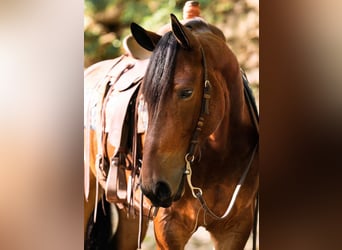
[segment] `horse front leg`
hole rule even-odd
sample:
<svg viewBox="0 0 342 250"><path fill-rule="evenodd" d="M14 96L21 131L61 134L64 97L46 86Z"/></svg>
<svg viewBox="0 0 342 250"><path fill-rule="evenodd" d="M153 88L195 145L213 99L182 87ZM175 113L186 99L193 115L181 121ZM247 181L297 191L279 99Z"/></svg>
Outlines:
<svg viewBox="0 0 342 250"><path fill-rule="evenodd" d="M185 219L180 216L176 213L170 211L170 209L166 209L160 208L157 216L154 220L154 232L156 240L157 248L159 250L183 250L187 242L192 234L189 225L192 225L192 223L186 222Z"/></svg>
<svg viewBox="0 0 342 250"><path fill-rule="evenodd" d="M208 226L207 229L209 231L216 250L243 250L249 237L252 228L253 220L253 213L252 209L247 209L244 213L239 215L228 221L221 221L216 223L215 226Z"/></svg>
<svg viewBox="0 0 342 250"><path fill-rule="evenodd" d="M229 232L227 233L219 233L211 234L212 240L214 244L215 248L213 249L218 250L243 250L245 246L248 239L249 233L243 232Z"/></svg>

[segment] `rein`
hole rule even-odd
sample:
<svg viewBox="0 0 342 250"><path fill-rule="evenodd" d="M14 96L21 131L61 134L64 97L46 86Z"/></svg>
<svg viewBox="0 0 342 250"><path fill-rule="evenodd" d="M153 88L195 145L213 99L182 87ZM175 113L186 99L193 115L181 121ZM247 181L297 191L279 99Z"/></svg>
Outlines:
<svg viewBox="0 0 342 250"><path fill-rule="evenodd" d="M199 200L204 211L210 215L216 220L222 220L228 217L235 202L241 187L243 184L252 164L254 157L258 147L258 142L254 147L251 156L247 165L239 181L234 190L232 197L228 206L224 214L221 216L216 215L208 206L205 200L202 195L203 193L201 188L193 186L191 178L192 178L192 170L191 165L194 161L195 157L194 155L196 146L198 145L198 140L199 134L202 129L204 122L204 115L209 113L209 101L211 97L210 92L211 88L211 84L208 78L207 67L204 50L201 46L202 62L204 70L204 90L201 105L201 109L199 118L197 124L197 126L192 136L190 143L188 152L185 156L186 167L185 168L184 175L186 175L188 184L192 193L193 197ZM259 129L256 111L253 107L251 97L247 92L245 83L247 80L246 76L243 73L243 77L245 92L245 96L247 100L248 107L252 117L253 122L259 134ZM253 226L253 249L257 248L256 247L256 243L254 239L256 236L256 226ZM256 207L255 211L257 212L258 202L258 198L256 202ZM257 219L255 219L254 224L257 224ZM257 214L254 214L255 218L257 218Z"/></svg>

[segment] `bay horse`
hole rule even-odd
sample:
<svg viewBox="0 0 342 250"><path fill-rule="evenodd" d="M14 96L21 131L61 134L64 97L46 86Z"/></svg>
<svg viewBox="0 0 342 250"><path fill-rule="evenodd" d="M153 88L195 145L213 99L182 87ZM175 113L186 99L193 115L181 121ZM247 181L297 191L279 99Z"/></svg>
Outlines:
<svg viewBox="0 0 342 250"><path fill-rule="evenodd" d="M148 123L143 150L143 160L140 175L141 190L153 205L160 208L154 220L154 231L158 249L183 249L191 236L199 226L205 227L211 235L215 249L236 250L243 249L251 231L253 223L255 202L259 183L258 170L258 128L254 105L249 104L244 86L242 74L236 57L226 43L224 35L215 27L198 18L183 24L171 13L171 30L163 35L148 31L133 22L130 29L137 42L144 48L153 52L140 89L140 93L147 104L148 116Z"/></svg>

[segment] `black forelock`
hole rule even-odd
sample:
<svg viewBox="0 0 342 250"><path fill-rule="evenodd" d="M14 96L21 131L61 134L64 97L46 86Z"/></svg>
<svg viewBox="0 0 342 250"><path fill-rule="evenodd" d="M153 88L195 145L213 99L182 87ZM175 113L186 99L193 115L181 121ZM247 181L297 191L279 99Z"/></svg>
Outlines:
<svg viewBox="0 0 342 250"><path fill-rule="evenodd" d="M149 111L150 111L158 106L158 104L165 95L170 88L175 66L175 60L177 48L177 42L172 32L168 32L161 38L156 47L150 59L149 65L146 71L143 82L142 87L142 93L146 102L147 102L149 107Z"/></svg>

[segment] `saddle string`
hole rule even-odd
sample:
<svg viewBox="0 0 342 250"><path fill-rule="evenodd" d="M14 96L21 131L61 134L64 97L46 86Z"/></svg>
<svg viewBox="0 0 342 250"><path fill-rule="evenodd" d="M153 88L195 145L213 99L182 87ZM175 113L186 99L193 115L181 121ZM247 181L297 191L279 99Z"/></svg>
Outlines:
<svg viewBox="0 0 342 250"><path fill-rule="evenodd" d="M108 96L109 86L110 79L108 78L105 88L105 89L101 103L99 106L99 122L100 126L99 127L100 131L97 131L98 139L98 150L96 162L96 188L95 203L94 218L94 222L96 222L97 212L97 205L99 194L99 181L101 177L103 180L104 172L105 157L107 157L106 149L106 145L105 120L105 108L104 108L106 105L108 100Z"/></svg>
<svg viewBox="0 0 342 250"><path fill-rule="evenodd" d="M131 213L133 214L135 213L134 208L134 193L133 195L134 190L135 180L136 175L139 175L139 170L142 162L140 158L139 160L140 155L138 155L139 150L141 150L141 142L139 139L138 128L137 123L138 125L138 117L139 115L137 107L136 108L137 104L136 102L135 105L133 117L134 122L133 133L132 153L133 155L133 168L131 172L130 179L130 185L128 188L128 192L127 199L129 206L128 210L132 210ZM143 226L139 223L139 228ZM142 203L142 198L140 202ZM138 185L140 186L139 182ZM140 230L139 233L140 235Z"/></svg>

